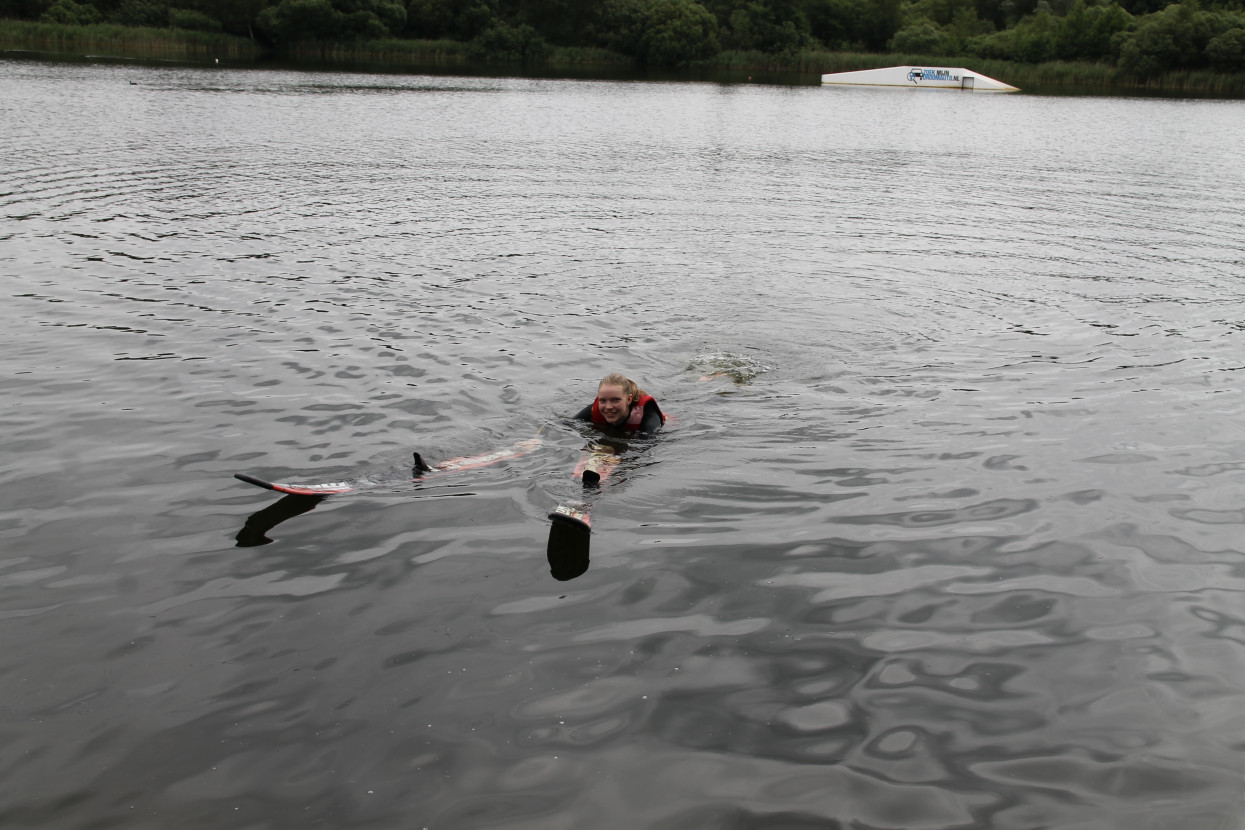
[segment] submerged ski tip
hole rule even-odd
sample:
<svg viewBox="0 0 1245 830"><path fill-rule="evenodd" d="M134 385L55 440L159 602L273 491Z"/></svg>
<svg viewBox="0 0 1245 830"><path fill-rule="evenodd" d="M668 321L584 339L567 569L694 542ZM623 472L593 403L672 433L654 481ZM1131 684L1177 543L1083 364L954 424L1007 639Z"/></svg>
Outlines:
<svg viewBox="0 0 1245 830"><path fill-rule="evenodd" d="M590 530L590 517L588 513L565 505L559 505L556 509L548 514L548 518L555 522L581 528L585 530Z"/></svg>

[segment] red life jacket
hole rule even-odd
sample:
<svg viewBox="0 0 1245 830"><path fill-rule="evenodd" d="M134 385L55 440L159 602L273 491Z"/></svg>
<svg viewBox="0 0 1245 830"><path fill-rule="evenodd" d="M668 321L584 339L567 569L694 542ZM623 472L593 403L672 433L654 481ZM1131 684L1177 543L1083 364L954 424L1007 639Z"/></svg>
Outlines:
<svg viewBox="0 0 1245 830"><path fill-rule="evenodd" d="M646 394L638 397L632 404L628 418L619 428L625 431L638 431L643 420L647 403L651 401L656 405L656 400L651 396ZM602 426L615 426L607 421L600 410L599 399L594 399L592 406L592 423ZM658 412L664 425L666 417L658 405Z"/></svg>

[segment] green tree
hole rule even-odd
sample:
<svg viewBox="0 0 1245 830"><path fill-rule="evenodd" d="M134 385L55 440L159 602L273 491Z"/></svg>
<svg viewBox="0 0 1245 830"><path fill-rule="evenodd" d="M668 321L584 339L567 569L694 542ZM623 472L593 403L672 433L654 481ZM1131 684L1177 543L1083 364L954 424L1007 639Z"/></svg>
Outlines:
<svg viewBox="0 0 1245 830"><path fill-rule="evenodd" d="M169 8L165 0L124 0L109 16L110 22L126 26L163 27L168 25L169 17Z"/></svg>
<svg viewBox="0 0 1245 830"><path fill-rule="evenodd" d="M801 8L808 22L810 35L831 48L880 51L886 48L889 41L907 22L904 9L904 0L801 0ZM911 14L912 19L929 15Z"/></svg>
<svg viewBox="0 0 1245 830"><path fill-rule="evenodd" d="M1023 19L1013 27L997 33L972 39L966 46L966 51L977 57L1035 63L1053 60L1055 52L1055 42L1059 24L1054 16L1044 11Z"/></svg>
<svg viewBox="0 0 1245 830"><path fill-rule="evenodd" d="M334 8L330 0L282 0L278 5L265 8L257 17L257 27L274 43L285 43L314 40L334 40L340 32L340 25L344 16Z"/></svg>
<svg viewBox="0 0 1245 830"><path fill-rule="evenodd" d="M950 53L950 39L930 18L920 17L910 21L892 37L888 44L888 49L894 52L929 55L944 55Z"/></svg>
<svg viewBox="0 0 1245 830"><path fill-rule="evenodd" d="M647 65L674 66L691 61L710 57L720 51L715 17L704 7L692 0L612 0L607 5L605 19L611 33L606 44L620 53L633 56Z"/></svg>
<svg viewBox="0 0 1245 830"><path fill-rule="evenodd" d="M1076 0L1075 5L1059 22L1053 34L1052 49L1054 59L1066 61L1115 61L1113 42L1118 34L1127 30L1133 21L1132 16L1116 3L1106 6L1087 6L1084 0Z"/></svg>
<svg viewBox="0 0 1245 830"><path fill-rule="evenodd" d="M514 18L532 26L548 41L563 45L582 45L593 44L598 40L603 8L603 3L583 0L519 0Z"/></svg>
<svg viewBox="0 0 1245 830"><path fill-rule="evenodd" d="M967 12L973 19L977 19L977 10L974 0L923 0L917 6L924 11L926 16L939 26L949 26L957 17L963 17Z"/></svg>
<svg viewBox="0 0 1245 830"><path fill-rule="evenodd" d="M175 5L179 8L196 11L221 22L224 31L231 34L243 36L254 36L253 25L261 11L270 4L270 0L175 0Z"/></svg>
<svg viewBox="0 0 1245 830"><path fill-rule="evenodd" d="M1040 0L976 0L977 15L983 20L989 21L998 31L1009 28L1025 17L1037 13Z"/></svg>
<svg viewBox="0 0 1245 830"><path fill-rule="evenodd" d="M759 2L739 3L728 18L729 25L726 30L722 30L724 45L729 48L745 50L757 50L771 53L790 52L811 44L811 35L807 18L797 9L776 10L772 7Z"/></svg>
<svg viewBox="0 0 1245 830"><path fill-rule="evenodd" d="M512 26L503 21L498 21L472 41L471 56L477 60L519 62L526 64L538 64L546 61L551 51L548 44L535 28L529 25Z"/></svg>
<svg viewBox="0 0 1245 830"><path fill-rule="evenodd" d="M406 33L413 37L432 39L447 37L462 40L471 40L489 28L499 13L495 0L410 0L407 9L407 22Z"/></svg>
<svg viewBox="0 0 1245 830"><path fill-rule="evenodd" d="M38 20L49 8L49 3L45 0L0 0L0 18L4 19L27 20Z"/></svg>
<svg viewBox="0 0 1245 830"><path fill-rule="evenodd" d="M1135 29L1124 37L1120 44L1119 67L1142 78L1149 78L1172 70L1197 68L1206 63L1205 51L1212 35L1210 21L1196 0L1184 0L1184 2L1169 6L1161 12L1145 16L1138 23Z"/></svg>
<svg viewBox="0 0 1245 830"><path fill-rule="evenodd" d="M385 28L385 35L393 35L402 32L406 24L407 13L406 8L402 0L333 0L334 6L352 18L357 18L361 15L375 17ZM371 26L370 20L364 25Z"/></svg>
<svg viewBox="0 0 1245 830"><path fill-rule="evenodd" d="M948 36L950 53L961 53L967 43L976 36L989 33L993 30L993 26L990 22L980 19L975 8L972 4L966 4L956 10L950 22L942 28Z"/></svg>
<svg viewBox="0 0 1245 830"><path fill-rule="evenodd" d="M1150 14L1161 11L1170 4L1168 0L1122 0L1121 4L1124 9L1134 16L1141 16Z"/></svg>
<svg viewBox="0 0 1245 830"><path fill-rule="evenodd" d="M873 51L882 51L891 38L899 31L903 24L903 12L901 0L869 0L869 11L860 37L867 48Z"/></svg>
<svg viewBox="0 0 1245 830"><path fill-rule="evenodd" d="M39 18L40 22L54 23L66 25L87 25L101 21L103 16L94 6L76 3L72 0L56 0L42 14Z"/></svg>
<svg viewBox="0 0 1245 830"><path fill-rule="evenodd" d="M1206 56L1213 68L1222 72L1245 72L1245 28L1237 27L1228 30L1210 39L1205 50Z"/></svg>
<svg viewBox="0 0 1245 830"><path fill-rule="evenodd" d="M812 37L809 22L798 0L706 0L701 4L715 16L722 45L728 49L754 50L776 53L795 50L812 44Z"/></svg>
<svg viewBox="0 0 1245 830"><path fill-rule="evenodd" d="M643 58L648 63L664 66L674 66L688 61L707 58L720 51L716 22L711 14L701 5L690 0L650 0L647 8Z"/></svg>
<svg viewBox="0 0 1245 830"><path fill-rule="evenodd" d="M213 32L221 32L223 28L220 21L201 12L189 9L169 9L168 16L168 24L174 28L196 31Z"/></svg>
<svg viewBox="0 0 1245 830"><path fill-rule="evenodd" d="M861 33L869 13L867 0L804 0L802 10L809 24L809 31L812 36L831 49L862 49L864 40Z"/></svg>
<svg viewBox="0 0 1245 830"><path fill-rule="evenodd" d="M304 41L344 42L385 37L391 34L390 23L399 30L406 24L406 9L396 0L282 0L278 5L265 8L258 16L256 25L272 42L279 45Z"/></svg>

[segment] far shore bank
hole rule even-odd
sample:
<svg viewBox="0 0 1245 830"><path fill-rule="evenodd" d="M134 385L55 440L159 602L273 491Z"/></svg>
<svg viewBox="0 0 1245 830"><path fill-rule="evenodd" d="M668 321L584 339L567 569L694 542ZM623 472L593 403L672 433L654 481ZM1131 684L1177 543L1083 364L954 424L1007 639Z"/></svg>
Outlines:
<svg viewBox="0 0 1245 830"><path fill-rule="evenodd" d="M385 72L458 71L475 75L513 74L578 77L627 77L818 85L822 74L897 65L963 66L1029 91L1057 94L1116 94L1205 95L1245 99L1245 75L1204 72L1174 72L1143 82L1107 64L1058 62L1028 64L954 56L808 51L778 55L760 52L726 52L679 69L648 70L624 56L602 49L555 46L547 61L537 65L482 61L472 55L471 44L448 40L379 40L351 44L303 43L276 54L251 38L176 29L141 28L104 24L75 26L0 19L0 56L72 60L143 60L247 66L270 63L310 68Z"/></svg>

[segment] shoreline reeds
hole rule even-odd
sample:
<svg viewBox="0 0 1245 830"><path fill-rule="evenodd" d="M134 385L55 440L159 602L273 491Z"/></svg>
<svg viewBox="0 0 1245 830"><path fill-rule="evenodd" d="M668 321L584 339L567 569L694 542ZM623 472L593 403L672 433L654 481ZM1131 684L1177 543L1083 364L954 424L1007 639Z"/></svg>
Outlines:
<svg viewBox="0 0 1245 830"><path fill-rule="evenodd" d="M281 51L281 57L297 62L311 60L350 65L433 66L454 65L468 67L489 67L497 63L482 63L471 58L471 43L449 40L414 40L386 39L346 43L304 42L293 44ZM634 69L636 63L626 56L598 47L553 47L547 60L537 68L611 67Z"/></svg>
<svg viewBox="0 0 1245 830"><path fill-rule="evenodd" d="M469 43L449 40L415 40L385 39L351 43L308 41L292 44L282 51L282 57L298 62L306 60L355 64L363 63L401 66L431 63L467 64Z"/></svg>
<svg viewBox="0 0 1245 830"><path fill-rule="evenodd" d="M0 50L18 52L24 51L49 52L86 56L142 58L223 57L234 59L256 59L264 54L264 49L253 40L226 34L167 28L128 27L114 24L71 25L0 19Z"/></svg>

